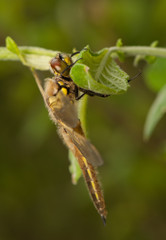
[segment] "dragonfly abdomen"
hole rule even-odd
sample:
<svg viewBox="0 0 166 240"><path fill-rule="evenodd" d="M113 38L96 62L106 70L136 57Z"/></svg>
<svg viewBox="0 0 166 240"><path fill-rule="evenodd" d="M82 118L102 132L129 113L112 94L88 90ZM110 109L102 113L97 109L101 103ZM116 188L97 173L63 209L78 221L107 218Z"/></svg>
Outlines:
<svg viewBox="0 0 166 240"><path fill-rule="evenodd" d="M97 172L95 168L89 163L87 161L83 156L77 149L75 153L75 154L78 160L80 166L82 170L84 178L87 184L90 195L97 210L102 218L102 219L104 223L106 222L106 218L107 212L106 213L105 203L101 187L97 177Z"/></svg>
<svg viewBox="0 0 166 240"><path fill-rule="evenodd" d="M101 187L97 177L97 172L94 166L86 160L86 159L75 144L68 133L67 129L60 127L59 130L60 135L62 136L65 141L65 143L72 152L74 156L75 156L79 164L81 169L86 183L91 197L94 204L104 223L105 225L106 221L106 217L107 213L105 205L105 203Z"/></svg>

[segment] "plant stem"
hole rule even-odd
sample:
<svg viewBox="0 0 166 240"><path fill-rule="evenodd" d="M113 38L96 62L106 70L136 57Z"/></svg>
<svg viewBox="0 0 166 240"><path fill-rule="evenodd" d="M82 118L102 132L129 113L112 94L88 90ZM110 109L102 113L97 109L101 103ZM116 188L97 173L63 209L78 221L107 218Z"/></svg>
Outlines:
<svg viewBox="0 0 166 240"><path fill-rule="evenodd" d="M147 56L145 55L149 56L152 55L150 56L162 57L166 57L166 48L151 47L143 46L126 46L122 47L110 47L109 50L110 53L115 53L119 51L124 53L128 56L133 56L140 55Z"/></svg>
<svg viewBox="0 0 166 240"><path fill-rule="evenodd" d="M50 59L56 55L57 51L54 51L37 47L28 47L24 46L19 48L20 51L24 57L25 61L25 65L41 70L48 70L48 63ZM108 54L113 54L120 51L128 56L135 56L139 55L146 56L166 57L166 48L151 47L143 46L124 46L120 47L112 47L108 48ZM18 56L15 54L11 52L6 48L4 47L0 47L0 60L20 60Z"/></svg>
<svg viewBox="0 0 166 240"><path fill-rule="evenodd" d="M86 124L86 114L87 110L86 112L87 109L88 95L85 95L82 100L79 101L78 112L79 117L81 122L82 127L84 131L85 135L87 135Z"/></svg>
<svg viewBox="0 0 166 240"><path fill-rule="evenodd" d="M158 57L166 57L166 48L151 47L143 46L124 46L120 47L110 47L109 50L110 53L115 53L119 51L124 52L125 54L129 56L142 55L150 55ZM57 51L54 51L42 48L36 47L30 47L22 46L24 47L19 47L20 51L24 54L27 55L25 54L31 55L31 54L35 55L39 55L48 56L52 57L56 55ZM19 59L16 55L16 54L11 53L9 50L4 47L0 47L0 59L3 60L19 60Z"/></svg>

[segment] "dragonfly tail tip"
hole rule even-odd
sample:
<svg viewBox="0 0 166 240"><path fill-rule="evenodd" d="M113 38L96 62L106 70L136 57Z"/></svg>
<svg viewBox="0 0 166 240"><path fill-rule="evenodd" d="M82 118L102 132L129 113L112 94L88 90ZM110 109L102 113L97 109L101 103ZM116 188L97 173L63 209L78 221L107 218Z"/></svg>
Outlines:
<svg viewBox="0 0 166 240"><path fill-rule="evenodd" d="M102 215L101 216L104 226L106 225L106 217Z"/></svg>

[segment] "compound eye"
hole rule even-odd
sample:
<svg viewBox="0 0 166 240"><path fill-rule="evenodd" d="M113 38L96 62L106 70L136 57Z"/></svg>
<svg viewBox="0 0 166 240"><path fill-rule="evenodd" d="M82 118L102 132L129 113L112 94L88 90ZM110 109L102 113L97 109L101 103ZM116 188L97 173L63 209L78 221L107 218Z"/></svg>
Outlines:
<svg viewBox="0 0 166 240"><path fill-rule="evenodd" d="M54 73L55 72L60 73L61 71L61 61L63 61L59 58L56 58L56 57L52 59L51 58L50 65Z"/></svg>

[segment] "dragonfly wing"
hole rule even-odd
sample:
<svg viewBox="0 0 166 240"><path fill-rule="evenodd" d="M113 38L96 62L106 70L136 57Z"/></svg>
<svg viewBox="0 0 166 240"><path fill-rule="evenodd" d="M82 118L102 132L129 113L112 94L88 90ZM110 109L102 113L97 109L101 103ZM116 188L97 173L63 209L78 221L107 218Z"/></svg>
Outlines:
<svg viewBox="0 0 166 240"><path fill-rule="evenodd" d="M66 129L66 130L69 135L71 140L81 153L86 159L88 162L94 166L101 166L103 164L103 160L100 155L99 153L93 144L91 144L91 142L82 135L78 133L71 129Z"/></svg>
<svg viewBox="0 0 166 240"><path fill-rule="evenodd" d="M69 97L64 95L62 92L57 92L59 93L55 96L53 96L48 99L49 105L49 106L51 109L51 115L53 115L58 123L64 126L66 126L70 128L75 128L79 124L79 120L77 116L77 111L75 106L74 103L71 102Z"/></svg>

